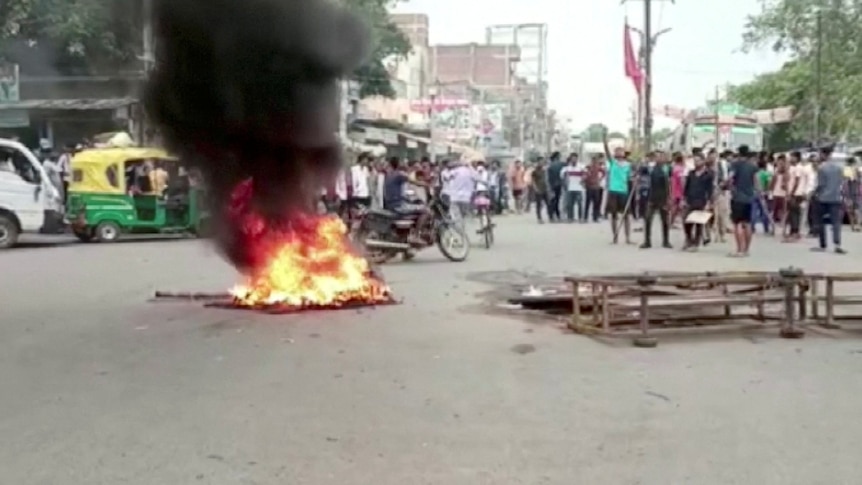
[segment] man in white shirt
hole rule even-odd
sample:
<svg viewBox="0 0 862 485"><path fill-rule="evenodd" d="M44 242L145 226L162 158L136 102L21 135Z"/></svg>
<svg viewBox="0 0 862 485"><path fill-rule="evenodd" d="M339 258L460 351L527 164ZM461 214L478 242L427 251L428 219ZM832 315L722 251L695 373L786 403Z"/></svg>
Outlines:
<svg viewBox="0 0 862 485"><path fill-rule="evenodd" d="M567 219L570 223L575 221L575 206L577 206L577 220L581 222L585 222L584 203L584 194L585 190L583 181L585 174L585 169L578 164L578 154L571 154L569 160L569 164L563 167L560 172L560 178L566 191L564 201L566 211Z"/></svg>
<svg viewBox="0 0 862 485"><path fill-rule="evenodd" d="M470 214L472 198L478 181L478 177L475 171L465 162L459 161L456 166L448 172L444 181L444 188L448 186L448 191L450 207L450 214L453 220L458 223L463 227L465 217Z"/></svg>
<svg viewBox="0 0 862 485"><path fill-rule="evenodd" d="M67 145L58 160L58 167L60 171L62 179L62 197L65 199L71 179L71 162L74 149L74 145Z"/></svg>
<svg viewBox="0 0 862 485"><path fill-rule="evenodd" d="M816 219L817 207L817 201L813 196L816 185L816 170L814 164L818 157L818 153L811 153L806 157L802 159L800 173L800 185L799 192L805 196L804 212L806 215L809 236L813 237L817 235L818 227Z"/></svg>
<svg viewBox="0 0 862 485"><path fill-rule="evenodd" d="M370 184L371 172L369 166L370 158L368 154L363 153L358 156L357 163L350 168L350 185L351 189L350 200L350 206L354 208L361 207L367 208L371 206L371 197Z"/></svg>
<svg viewBox="0 0 862 485"><path fill-rule="evenodd" d="M476 183L475 192L485 192L489 191L490 186L489 173L485 165L485 161L477 161L475 170L477 181Z"/></svg>
<svg viewBox="0 0 862 485"><path fill-rule="evenodd" d="M807 194L807 177L801 163L801 155L798 151L790 152L789 160L790 166L788 172L788 190L787 199L788 203L787 224L788 229L784 237L785 242L794 242L800 238L800 229L801 217Z"/></svg>

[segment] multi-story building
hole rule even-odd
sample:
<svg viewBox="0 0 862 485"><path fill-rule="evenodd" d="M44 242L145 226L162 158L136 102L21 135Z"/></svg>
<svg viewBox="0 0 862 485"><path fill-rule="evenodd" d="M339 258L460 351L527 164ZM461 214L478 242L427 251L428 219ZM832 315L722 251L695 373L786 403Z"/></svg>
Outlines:
<svg viewBox="0 0 862 485"><path fill-rule="evenodd" d="M429 18L427 14L415 13L405 13L403 14L391 14L390 19L405 35L413 47L420 46L428 47L429 43Z"/></svg>
<svg viewBox="0 0 862 485"><path fill-rule="evenodd" d="M474 43L468 44L438 45L431 46L430 66L431 70L431 79L442 85L454 85L461 84L476 89L507 89L512 86L514 65L519 59L519 50L517 46L511 45L482 45Z"/></svg>
<svg viewBox="0 0 862 485"><path fill-rule="evenodd" d="M520 55L514 71L516 89L511 99L517 128L509 130L512 142L521 146L522 151L533 150L546 150L551 143L551 130L552 118L547 106L547 38L548 32L546 24L517 24L513 25L494 25L486 28L486 42L490 45L514 45L518 47Z"/></svg>

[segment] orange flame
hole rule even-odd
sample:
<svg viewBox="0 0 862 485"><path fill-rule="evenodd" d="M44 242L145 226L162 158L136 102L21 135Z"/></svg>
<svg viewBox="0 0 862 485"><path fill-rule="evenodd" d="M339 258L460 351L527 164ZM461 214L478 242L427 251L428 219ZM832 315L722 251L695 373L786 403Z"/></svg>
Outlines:
<svg viewBox="0 0 862 485"><path fill-rule="evenodd" d="M338 217L323 216L315 218L309 225L315 229L308 234L286 234L268 257L269 263L264 269L249 277L246 284L237 286L231 290L237 304L243 306L277 305L295 307L336 307L355 302L374 303L388 302L391 298L389 288L372 275L368 261L352 252L346 237L346 227Z"/></svg>

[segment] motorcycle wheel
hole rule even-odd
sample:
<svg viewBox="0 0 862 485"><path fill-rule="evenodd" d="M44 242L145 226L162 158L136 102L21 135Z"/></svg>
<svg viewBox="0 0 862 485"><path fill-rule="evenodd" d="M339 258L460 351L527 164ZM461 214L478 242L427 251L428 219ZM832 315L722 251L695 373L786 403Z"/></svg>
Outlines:
<svg viewBox="0 0 862 485"><path fill-rule="evenodd" d="M438 247L443 255L452 262L462 262L466 260L469 254L470 248L469 240L465 231L456 225L450 224L443 224L438 228L437 241Z"/></svg>
<svg viewBox="0 0 862 485"><path fill-rule="evenodd" d="M372 231L360 226L356 231L353 238L354 243L361 245L368 261L373 265L377 265L382 264L390 260L396 256L396 253L389 251L378 249L370 249L365 246L365 241L369 239L376 239L380 237L376 231Z"/></svg>

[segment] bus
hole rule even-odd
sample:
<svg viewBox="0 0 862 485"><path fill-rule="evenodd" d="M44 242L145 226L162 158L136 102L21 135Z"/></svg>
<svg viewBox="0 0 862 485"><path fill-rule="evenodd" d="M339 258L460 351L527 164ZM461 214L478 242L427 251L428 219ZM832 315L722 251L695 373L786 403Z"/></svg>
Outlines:
<svg viewBox="0 0 862 485"><path fill-rule="evenodd" d="M746 145L753 151L764 150L764 136L763 127L758 124L752 111L733 103L718 103L718 105L707 106L690 113L686 118L662 143L663 148L671 152L691 153L696 148L707 150L714 148L719 151L734 150L741 145ZM716 134L718 134L718 143L716 143Z"/></svg>

